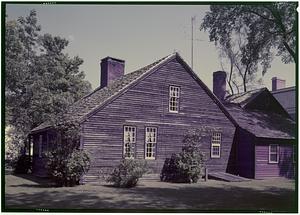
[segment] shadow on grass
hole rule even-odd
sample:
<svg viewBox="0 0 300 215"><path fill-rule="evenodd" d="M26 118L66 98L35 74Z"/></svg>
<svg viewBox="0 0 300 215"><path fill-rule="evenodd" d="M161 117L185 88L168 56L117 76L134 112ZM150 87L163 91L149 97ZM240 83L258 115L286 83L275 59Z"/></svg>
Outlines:
<svg viewBox="0 0 300 215"><path fill-rule="evenodd" d="M28 194L29 193L6 194L5 199L6 209L23 208L69 209L141 209L145 210L174 209L191 209L201 211L253 211L276 212L296 212L297 204L295 200L295 191L288 189L271 187L264 190L257 190L250 188L244 188L228 186L220 187L219 188L200 186L188 186L165 188L141 186L129 189L123 189L113 188L106 186L100 186L94 190L80 190L80 187L74 188L40 192Z"/></svg>
<svg viewBox="0 0 300 215"><path fill-rule="evenodd" d="M17 174L13 173L11 175L25 179L27 180L22 180L27 183L25 183L14 185L9 185L12 187L39 187L44 188L53 187L56 185L48 178L44 178L35 176L31 174Z"/></svg>

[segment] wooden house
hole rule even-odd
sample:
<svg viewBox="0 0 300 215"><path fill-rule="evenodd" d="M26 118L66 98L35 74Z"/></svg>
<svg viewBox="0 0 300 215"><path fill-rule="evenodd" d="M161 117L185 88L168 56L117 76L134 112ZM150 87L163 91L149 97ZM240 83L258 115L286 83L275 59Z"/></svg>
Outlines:
<svg viewBox="0 0 300 215"><path fill-rule="evenodd" d="M264 106L257 104L258 109L256 111L255 99L243 107L240 97L225 98L226 75L222 72L214 72L214 93L205 85L178 54L174 53L134 72L124 75L125 61L109 57L102 59L101 64L101 86L72 105L65 113L66 118L75 118L80 122L81 132L80 146L89 152L91 157L91 166L89 171L83 178L83 182L89 182L98 181L101 175L108 173L122 158L131 159L146 159L153 172L160 173L165 159L176 153L181 151L184 134L192 129L200 129L206 134L203 138L202 150L207 156L206 165L210 172L227 172L253 178L261 178L269 176L289 175L278 173L278 169L284 169L283 172L289 171L291 161L287 164L281 164L281 156L292 156L291 147L294 141L293 128L295 124L288 117L278 102L271 108L271 113L279 117L277 122L284 121L289 127L278 127L268 124L269 130L262 125L262 130L257 129L261 136L252 131L243 117L248 117L248 112L256 117L258 123L266 122L263 117L271 120L275 119ZM33 173L41 176L46 175L44 153L49 147L55 138L55 130L46 122L32 130L31 135L34 144L33 165ZM277 172L273 174L262 174L261 168L270 168L270 172ZM256 97L257 102L266 99L261 96ZM272 101L272 95L266 91L267 95ZM241 114L236 114L234 108L238 109ZM266 160L266 165L258 163ZM284 150L284 155L280 154Z"/></svg>

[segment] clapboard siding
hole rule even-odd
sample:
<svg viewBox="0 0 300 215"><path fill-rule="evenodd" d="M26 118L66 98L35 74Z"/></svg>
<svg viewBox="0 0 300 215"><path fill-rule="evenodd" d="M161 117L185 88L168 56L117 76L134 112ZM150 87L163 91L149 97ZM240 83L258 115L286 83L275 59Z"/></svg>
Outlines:
<svg viewBox="0 0 300 215"><path fill-rule="evenodd" d="M292 145L288 144L284 145L285 144L279 144L279 162L277 163L269 163L269 144L265 144L261 145L256 145L255 148L256 157L255 174L255 178L257 179L261 179L269 177L277 177L281 176L289 178L291 178L294 176L294 172L293 157L293 149ZM273 144L276 144L276 140L274 140Z"/></svg>
<svg viewBox="0 0 300 215"><path fill-rule="evenodd" d="M206 126L216 128L222 132L221 159L210 159L210 139L211 133L208 133L203 142L202 148L207 157L207 165L209 169L216 170L225 171L228 166L228 159L231 149L235 128L231 122L207 94L193 77L174 59L162 67L158 70L137 83L91 116L83 123L84 130L82 138L83 148L91 153L92 161L90 170L83 180L88 181L99 180L99 174L104 172L118 164L123 155L123 125L134 126L137 128L136 148L136 158L144 159L145 155L145 127L150 126L157 127L158 134L157 139L156 160L147 160L153 172L160 172L164 162L165 158L170 157L172 153L177 153L181 151L183 137L184 133L191 129ZM169 101L169 85L180 86L180 109L179 113L169 113L168 107Z"/></svg>

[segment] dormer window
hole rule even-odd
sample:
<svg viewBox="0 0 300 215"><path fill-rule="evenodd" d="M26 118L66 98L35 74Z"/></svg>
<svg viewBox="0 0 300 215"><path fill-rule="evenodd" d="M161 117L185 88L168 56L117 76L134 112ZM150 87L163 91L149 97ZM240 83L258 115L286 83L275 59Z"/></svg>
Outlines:
<svg viewBox="0 0 300 215"><path fill-rule="evenodd" d="M179 111L179 103L180 91L180 87L174 86L170 86L169 89L169 112L178 113Z"/></svg>

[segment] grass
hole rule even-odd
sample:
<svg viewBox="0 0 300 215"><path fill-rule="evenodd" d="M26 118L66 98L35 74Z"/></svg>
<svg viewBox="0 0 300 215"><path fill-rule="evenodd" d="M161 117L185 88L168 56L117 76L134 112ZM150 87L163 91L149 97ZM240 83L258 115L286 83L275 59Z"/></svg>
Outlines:
<svg viewBox="0 0 300 215"><path fill-rule="evenodd" d="M254 180L244 182L226 182L211 180L207 182L200 182L196 184L175 184L156 181L141 181L137 187L128 189L122 188L116 188L102 184L88 184L75 187L49 187L48 181L37 178L30 175L13 175L9 174L5 176L5 210L28 209L36 210L49 209L123 209L141 209L144 211L162 209L183 209L205 211L209 210L222 211L236 211L287 212L296 211L297 204L295 190L295 181L284 179Z"/></svg>

